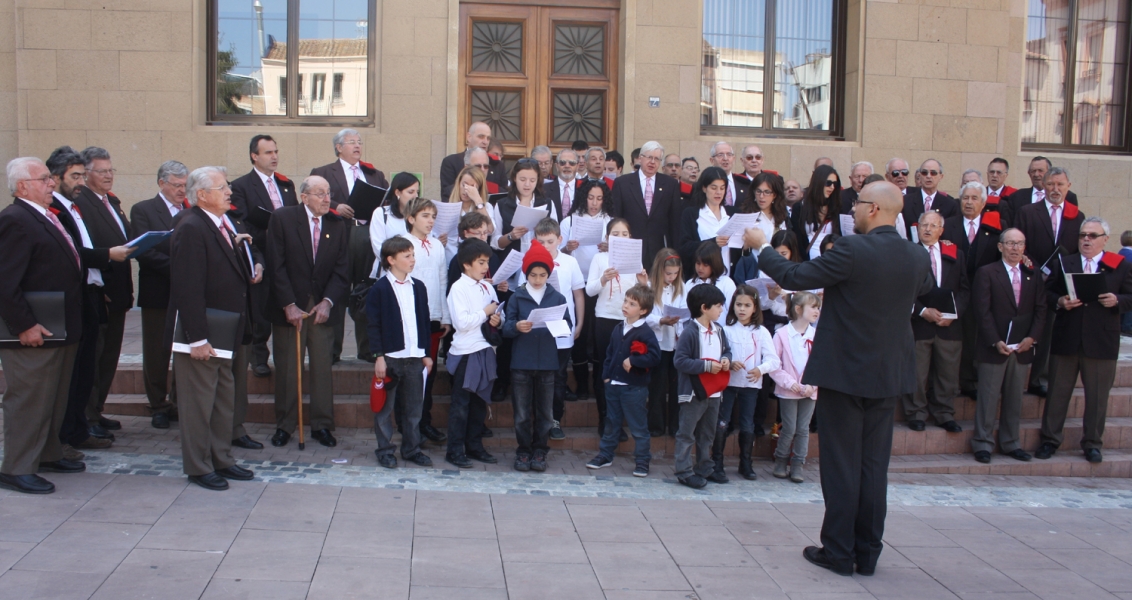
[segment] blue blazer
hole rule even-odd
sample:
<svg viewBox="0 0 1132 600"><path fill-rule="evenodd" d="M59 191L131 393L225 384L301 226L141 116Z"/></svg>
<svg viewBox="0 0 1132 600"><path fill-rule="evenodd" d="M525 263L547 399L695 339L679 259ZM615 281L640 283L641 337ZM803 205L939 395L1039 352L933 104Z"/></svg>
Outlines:
<svg viewBox="0 0 1132 600"><path fill-rule="evenodd" d="M380 357L406 349L406 344L403 328L403 318L390 278L382 275L374 284L367 295L366 304L370 350L375 356ZM410 316L416 321L418 347L428 353L431 336L427 291L423 282L410 276L413 285L415 314Z"/></svg>

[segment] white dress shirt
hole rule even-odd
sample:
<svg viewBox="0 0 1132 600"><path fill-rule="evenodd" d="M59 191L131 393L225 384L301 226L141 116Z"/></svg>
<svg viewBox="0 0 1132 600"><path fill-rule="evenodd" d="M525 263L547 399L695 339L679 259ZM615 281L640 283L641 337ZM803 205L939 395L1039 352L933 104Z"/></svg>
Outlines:
<svg viewBox="0 0 1132 600"><path fill-rule="evenodd" d="M82 217L74 203L56 192L52 194L69 212L71 216L74 220L79 231L81 238L82 247L89 249L94 247ZM87 274L86 283L90 285L103 286L104 282L100 269L88 269ZM33 203L29 203L38 208L43 208ZM42 211L45 216L47 211Z"/></svg>
<svg viewBox="0 0 1132 600"><path fill-rule="evenodd" d="M655 175L651 177L647 177L642 169L638 171L642 195L643 200L645 196L646 182L651 179L654 193L654 198L657 191L656 186Z"/></svg>
<svg viewBox="0 0 1132 600"><path fill-rule="evenodd" d="M731 371L729 387L762 389L763 377L753 381L748 380L747 373L752 369L756 368L764 375L778 369L780 365L769 330L762 326L736 324L723 327L731 349L733 361L743 365L743 371Z"/></svg>
<svg viewBox="0 0 1132 600"><path fill-rule="evenodd" d="M600 221L603 234L606 230L611 217L603 213L593 216L586 214L572 213L563 220L560 227L562 238L561 248L565 248L571 238L571 230L575 220L595 220ZM570 254L577 261L580 271L584 274L588 274L592 259L598 252L598 245L580 246Z"/></svg>
<svg viewBox="0 0 1132 600"><path fill-rule="evenodd" d="M409 240L413 245L415 257L415 265L412 272L413 277L424 283L428 294L429 317L431 321L437 321L443 324L450 324L448 308L444 299L444 293L448 286L448 265L445 259L445 249L438 239L430 234L424 241L412 234L404 234L403 237Z"/></svg>
<svg viewBox="0 0 1132 600"><path fill-rule="evenodd" d="M718 323L710 324L706 327L696 319L697 333L700 343L700 359L709 359L721 362L721 358L722 350L717 328L721 327ZM712 398L721 397L722 391L708 397Z"/></svg>
<svg viewBox="0 0 1132 600"><path fill-rule="evenodd" d="M380 215L376 210L369 224L369 228L371 247L376 257L381 257L381 245L387 240L400 235L408 234L408 228L405 220L393 215L389 206L380 207ZM380 260L377 260L371 270L370 277L375 279L381 268Z"/></svg>
<svg viewBox="0 0 1132 600"><path fill-rule="evenodd" d="M361 170L360 162L356 165L351 165L339 157L339 161L344 171L348 189L348 194L352 192L355 180L353 169L356 166L358 170L358 176L363 179L365 179L365 175Z"/></svg>
<svg viewBox="0 0 1132 600"><path fill-rule="evenodd" d="M965 237L968 233L970 224L974 223L974 228L977 233L981 224L981 215L972 220L962 216L963 228L963 233Z"/></svg>
<svg viewBox="0 0 1132 600"><path fill-rule="evenodd" d="M1036 203L1041 201L1045 199L1045 193L1044 189L1038 188L1033 188L1032 191L1031 203Z"/></svg>
<svg viewBox="0 0 1132 600"><path fill-rule="evenodd" d="M455 332L448 354L456 356L466 356L491 346L482 335L481 326L489 318L483 309L491 303L498 301L494 287L481 281L476 281L465 273L453 285L447 297L448 309Z"/></svg>
<svg viewBox="0 0 1132 600"><path fill-rule="evenodd" d="M623 337L627 335L631 329L640 327L646 323L646 318L639 318L633 323L628 325L626 321L623 321ZM611 379L610 384L611 385L627 386L629 384L615 379ZM613 365L614 368L624 370L622 364Z"/></svg>
<svg viewBox="0 0 1132 600"><path fill-rule="evenodd" d="M402 324L405 348L396 352L387 353L386 356L392 358L421 358L425 356L425 351L420 346L417 331L417 323L415 315L414 277L408 275L405 280L399 280L391 273L387 273L386 277L388 278L398 303Z"/></svg>
<svg viewBox="0 0 1132 600"><path fill-rule="evenodd" d="M169 201L163 194L164 193L159 192L159 196L164 202L171 216L175 217L183 208L183 206L175 204Z"/></svg>
<svg viewBox="0 0 1132 600"><path fill-rule="evenodd" d="M719 207L721 217L717 218L709 207L705 205L699 212L697 218L697 233L701 241L710 240L714 240L719 229L723 227L730 219L730 217L722 205ZM725 275L729 274L730 260L730 248L724 245L720 250Z"/></svg>
<svg viewBox="0 0 1132 600"><path fill-rule="evenodd" d="M792 323L784 326L786 329L790 344L791 357L793 361L796 371L800 374L804 373L810 355L816 329L812 326L807 326L803 332L799 333Z"/></svg>

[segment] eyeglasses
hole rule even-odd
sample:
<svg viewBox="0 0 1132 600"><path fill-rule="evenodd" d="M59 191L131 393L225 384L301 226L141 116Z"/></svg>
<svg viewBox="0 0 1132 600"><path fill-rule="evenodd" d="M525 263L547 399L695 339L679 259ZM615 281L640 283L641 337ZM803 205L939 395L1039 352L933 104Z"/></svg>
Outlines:
<svg viewBox="0 0 1132 600"><path fill-rule="evenodd" d="M764 156L760 155L746 155L744 158L749 161L754 160L762 160Z"/></svg>
<svg viewBox="0 0 1132 600"><path fill-rule="evenodd" d="M679 163L666 163L664 166L667 168L678 168L682 165Z"/></svg>
<svg viewBox="0 0 1132 600"><path fill-rule="evenodd" d="M894 170L890 172L890 176L895 177L902 176L906 177L910 171L907 169L903 169L901 170Z"/></svg>
<svg viewBox="0 0 1132 600"><path fill-rule="evenodd" d="M1079 239L1083 240L1087 239L1091 240L1095 240L1102 237L1106 237L1107 234L1099 233L1092 233L1080 232L1079 235Z"/></svg>
<svg viewBox="0 0 1132 600"><path fill-rule="evenodd" d="M827 180L825 183L825 187L834 187L838 185L838 181L834 180Z"/></svg>
<svg viewBox="0 0 1132 600"><path fill-rule="evenodd" d="M1008 242L1001 242L999 243L1005 247L1014 248L1021 248L1025 247L1025 241L1010 241Z"/></svg>
<svg viewBox="0 0 1132 600"><path fill-rule="evenodd" d="M105 176L114 175L117 170L113 168L108 169L104 169L94 170L87 171L86 175L94 174L100 176Z"/></svg>
<svg viewBox="0 0 1132 600"><path fill-rule="evenodd" d="M23 179L19 181L34 181L42 183L45 183L53 178L50 174L48 174L38 178L33 178Z"/></svg>
<svg viewBox="0 0 1132 600"><path fill-rule="evenodd" d="M664 159L662 157L656 156L641 155L640 158L641 161L649 160L650 161L660 162Z"/></svg>
<svg viewBox="0 0 1132 600"><path fill-rule="evenodd" d="M330 194L327 192L315 192L307 192L301 195L312 197L318 199L329 197Z"/></svg>
<svg viewBox="0 0 1132 600"><path fill-rule="evenodd" d="M225 184L220 186L214 187L204 188L205 190L214 191L227 190L231 188L228 184Z"/></svg>
<svg viewBox="0 0 1132 600"><path fill-rule="evenodd" d="M937 176L942 174L941 172L934 170L922 169L918 172L922 176Z"/></svg>
<svg viewBox="0 0 1132 600"><path fill-rule="evenodd" d="M864 204L871 204L875 206L876 202L870 201L865 201L859 199L854 202L854 206Z"/></svg>
<svg viewBox="0 0 1132 600"><path fill-rule="evenodd" d="M350 145L363 146L364 144L360 139L356 140L352 140L347 139L339 143L342 145Z"/></svg>
<svg viewBox="0 0 1132 600"><path fill-rule="evenodd" d="M756 196L774 196L775 192L772 190L756 189L754 192Z"/></svg>
<svg viewBox="0 0 1132 600"><path fill-rule="evenodd" d="M557 164L560 166L576 166L578 163L578 161L569 161L559 160Z"/></svg>

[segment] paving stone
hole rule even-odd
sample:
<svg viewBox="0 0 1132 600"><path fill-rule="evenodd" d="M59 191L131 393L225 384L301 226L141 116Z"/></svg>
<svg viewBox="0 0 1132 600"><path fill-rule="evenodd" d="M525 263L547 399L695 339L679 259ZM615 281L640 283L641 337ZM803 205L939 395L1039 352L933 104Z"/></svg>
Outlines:
<svg viewBox="0 0 1132 600"><path fill-rule="evenodd" d="M918 568L887 568L879 565L874 575L870 577L861 577L853 576L856 581L870 593L879 600L898 600L908 598L913 589L916 600L954 600L955 595L925 572Z"/></svg>
<svg viewBox="0 0 1132 600"><path fill-rule="evenodd" d="M411 561L407 559L391 559L366 557L324 556L320 560L310 587L308 600L323 599L405 599L409 594Z"/></svg>
<svg viewBox="0 0 1132 600"><path fill-rule="evenodd" d="M1021 592L1025 591L1016 583L965 549L961 548L917 547L901 548L902 554L926 572L933 578L954 593Z"/></svg>
<svg viewBox="0 0 1132 600"><path fill-rule="evenodd" d="M747 551L776 583L784 591L793 598L795 594L833 594L842 595L867 592L853 577L845 577L808 563L801 557L802 547L746 546Z"/></svg>
<svg viewBox="0 0 1132 600"><path fill-rule="evenodd" d="M561 564L572 563L588 564L588 559L579 537L572 523L568 522L563 524L538 521L497 521L496 525L501 556L505 565L512 562Z"/></svg>
<svg viewBox="0 0 1132 600"><path fill-rule="evenodd" d="M211 580L200 600L305 600L308 594L309 582L292 582L240 579L228 579L216 577Z"/></svg>
<svg viewBox="0 0 1132 600"><path fill-rule="evenodd" d="M132 550L148 530L148 525L69 521L60 526L19 561L13 568L20 570L49 571L59 573L81 573L108 576ZM91 551L93 542L97 544L97 551Z"/></svg>
<svg viewBox="0 0 1132 600"><path fill-rule="evenodd" d="M788 597L762 567L756 564L749 564L740 568L730 567L690 567L682 566L681 570L688 580L699 597L704 599L741 600L752 598L771 600L784 600Z"/></svg>
<svg viewBox="0 0 1132 600"><path fill-rule="evenodd" d="M661 543L617 543L584 541L584 548L603 589L610 590L691 591L690 585Z"/></svg>
<svg viewBox="0 0 1132 600"><path fill-rule="evenodd" d="M117 600L123 598L160 598L164 600L195 600L201 597L222 558L220 553L140 549L135 549L98 589L92 600Z"/></svg>
<svg viewBox="0 0 1132 600"><path fill-rule="evenodd" d="M1066 550L1062 549L1052 550L1041 550L1047 556L1071 571L1109 592L1132 592L1132 570L1122 561L1103 551L1094 549L1089 550L1083 549Z"/></svg>
<svg viewBox="0 0 1132 600"><path fill-rule="evenodd" d="M638 507L632 506L570 505L569 510L575 526L583 542L631 542L646 543L660 541L655 532Z"/></svg>
<svg viewBox="0 0 1132 600"><path fill-rule="evenodd" d="M245 529L238 535L217 571L216 576L229 579L253 579L277 581L294 581L309 582L314 572L323 544L324 534L306 532L253 530Z"/></svg>
<svg viewBox="0 0 1132 600"><path fill-rule="evenodd" d="M504 567L509 600L547 600L560 599L564 600L599 599L605 596L590 564L565 564L505 563Z"/></svg>
<svg viewBox="0 0 1132 600"><path fill-rule="evenodd" d="M300 486L277 484L269 484L251 512L244 526L247 529L269 529L279 531L293 531L325 533L328 529L336 507L340 490L330 486Z"/></svg>
<svg viewBox="0 0 1132 600"><path fill-rule="evenodd" d="M716 526L698 525L687 526L671 524L653 524L654 529L672 558L681 567L690 566L727 566L740 567L754 564L753 560L727 528L721 525Z"/></svg>
<svg viewBox="0 0 1132 600"><path fill-rule="evenodd" d="M414 523L412 515L396 514L384 514L379 506L374 506L369 513L335 513L322 550L322 557L348 557L394 559L410 560L412 555Z"/></svg>
<svg viewBox="0 0 1132 600"><path fill-rule="evenodd" d="M57 572L10 570L0 576L0 597L9 600L87 600L104 581L105 575L95 575L60 577Z"/></svg>
<svg viewBox="0 0 1132 600"><path fill-rule="evenodd" d="M35 543L21 542L0 542L0 574L8 569L18 561L32 549L35 547Z"/></svg>
<svg viewBox="0 0 1132 600"><path fill-rule="evenodd" d="M420 537L414 543L412 566L412 580L442 587L502 588L506 588L498 544L495 540L439 538L435 537Z"/></svg>
<svg viewBox="0 0 1132 600"><path fill-rule="evenodd" d="M1112 600L1116 597L1084 578L1070 570L1061 568L1046 568L1032 569L1027 565L1017 565L1025 568L1003 569L1003 573L1008 576L1031 592L1045 600L1079 597L1091 600Z"/></svg>
<svg viewBox="0 0 1132 600"><path fill-rule="evenodd" d="M139 477L116 477L105 486L73 516L73 520L127 523L154 524L173 503L186 487L188 480L157 477L152 482Z"/></svg>
<svg viewBox="0 0 1132 600"><path fill-rule="evenodd" d="M416 585L411 587L409 596L410 600L451 600L457 598L464 600L509 600L506 588L469 588L434 586Z"/></svg>

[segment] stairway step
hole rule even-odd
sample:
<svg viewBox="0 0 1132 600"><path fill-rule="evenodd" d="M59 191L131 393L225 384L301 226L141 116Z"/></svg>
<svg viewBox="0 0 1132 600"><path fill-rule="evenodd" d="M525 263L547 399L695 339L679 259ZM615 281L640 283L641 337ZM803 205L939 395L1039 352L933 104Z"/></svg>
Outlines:
<svg viewBox="0 0 1132 600"><path fill-rule="evenodd" d="M1110 392L1107 413L1107 417L1132 417L1132 387L1114 387ZM1024 394L1022 399L1021 412L1021 419L1041 419L1045 404L1045 398L1029 394ZM973 421L975 417L976 403L974 399L964 395L959 395L955 400L954 406L956 421ZM1084 413L1084 388L1078 387L1074 391L1068 410L1068 417L1082 417ZM901 422L906 420L902 408L898 407L896 411L896 421Z"/></svg>
<svg viewBox="0 0 1132 600"><path fill-rule="evenodd" d="M993 455L991 464L977 463L970 454L948 454L909 456L893 456L889 469L889 473L920 473L1022 476L1091 477L1132 477L1132 449L1105 449L1103 463L1093 464L1085 461L1082 452L1076 449L1066 450L1064 445L1062 450L1051 459L1022 462L1003 455Z"/></svg>

